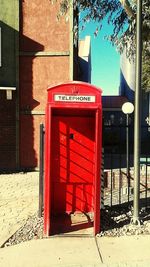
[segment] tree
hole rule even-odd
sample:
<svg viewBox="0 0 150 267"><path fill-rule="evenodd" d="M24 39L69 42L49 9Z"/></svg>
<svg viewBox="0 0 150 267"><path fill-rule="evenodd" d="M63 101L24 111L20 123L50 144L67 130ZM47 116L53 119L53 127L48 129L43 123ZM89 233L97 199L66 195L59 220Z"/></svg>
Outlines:
<svg viewBox="0 0 150 267"><path fill-rule="evenodd" d="M143 70L142 85L143 89L147 92L150 92L150 52L147 51L147 53L143 53L143 64L142 68Z"/></svg>
<svg viewBox="0 0 150 267"><path fill-rule="evenodd" d="M125 48L128 57L133 59L135 55L135 47L136 25L136 10L137 6L136 4L136 0L73 0L73 4L75 9L78 8L78 10L84 14L82 18L82 25L83 29L87 22L91 20L97 23L97 26L94 34L97 35L103 26L104 18L108 23L113 25L113 33L109 36L105 36L112 44L116 46L117 49L121 54ZM143 67L144 72L143 77L144 77L144 81L143 85L145 89L150 90L149 83L150 85L150 78L147 73L150 73L150 55L149 51L150 47L150 9L149 0L142 0L143 6L143 63L144 69ZM72 2L72 0L62 0L60 4L60 10L61 14L66 14ZM77 28L75 24L75 29Z"/></svg>

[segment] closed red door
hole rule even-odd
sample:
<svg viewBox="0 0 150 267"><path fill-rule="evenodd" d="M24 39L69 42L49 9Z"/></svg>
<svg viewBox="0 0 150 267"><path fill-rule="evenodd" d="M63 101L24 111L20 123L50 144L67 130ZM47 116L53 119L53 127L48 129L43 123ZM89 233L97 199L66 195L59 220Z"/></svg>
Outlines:
<svg viewBox="0 0 150 267"><path fill-rule="evenodd" d="M51 209L53 214L61 214L73 212L77 211L82 212L92 212L94 208L93 198L94 196L94 186L95 164L95 115L91 116L52 116L52 136L51 143L52 141L51 151L52 155L51 166Z"/></svg>

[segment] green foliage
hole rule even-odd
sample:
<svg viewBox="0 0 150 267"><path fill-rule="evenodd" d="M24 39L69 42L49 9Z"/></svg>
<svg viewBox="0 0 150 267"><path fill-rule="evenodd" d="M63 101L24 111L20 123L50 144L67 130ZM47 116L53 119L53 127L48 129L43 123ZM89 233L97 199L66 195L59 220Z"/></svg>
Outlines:
<svg viewBox="0 0 150 267"><path fill-rule="evenodd" d="M62 0L60 6L60 11L61 15L65 15L70 7L73 3L74 9L77 9L84 14L82 18L81 25L82 23L82 30L90 20L95 21L97 24L94 34L96 36L102 28L104 19L113 26L113 33L105 38L110 41L116 47L120 54L125 50L128 58L134 58L135 52L136 20L136 8L137 10L136 0ZM150 0L142 0L143 12L143 55L143 88L147 91L150 86L150 52L149 54L150 45ZM74 26L77 32L77 25ZM77 36L77 34L74 35Z"/></svg>
<svg viewBox="0 0 150 267"><path fill-rule="evenodd" d="M113 33L109 36L105 37L116 47L121 54L126 46L127 56L132 56L135 52L135 43L136 21L136 1L134 0L92 0L62 0L60 6L60 14L66 14L69 7L73 2L74 9L78 8L79 12L85 14L82 18L82 28L84 28L88 22L92 20L97 23L97 26L94 33L96 36L102 28L104 19L113 26ZM143 0L143 43L145 50L150 41L150 9L149 0Z"/></svg>
<svg viewBox="0 0 150 267"><path fill-rule="evenodd" d="M144 53L143 56L143 61L142 68L143 72L142 77L142 85L143 89L147 92L150 92L150 52L147 51L147 53Z"/></svg>

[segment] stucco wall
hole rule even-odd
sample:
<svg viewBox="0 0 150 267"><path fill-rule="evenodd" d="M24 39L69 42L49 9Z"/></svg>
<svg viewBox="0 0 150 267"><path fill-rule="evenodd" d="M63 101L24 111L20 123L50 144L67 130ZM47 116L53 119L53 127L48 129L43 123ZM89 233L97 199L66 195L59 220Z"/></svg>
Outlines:
<svg viewBox="0 0 150 267"><path fill-rule="evenodd" d="M0 3L0 16L1 38L1 53L2 59L1 57L0 78L0 87L17 87L17 66L18 48L16 44L18 35L18 11L19 5L17 0L8 0L6 1L2 0ZM13 100L6 100L6 90L0 90L0 149L1 153L0 154L0 169L15 168L17 159L16 154L16 96L16 92L13 92Z"/></svg>
<svg viewBox="0 0 150 267"><path fill-rule="evenodd" d="M39 162L39 124L45 120L45 108L47 97L47 88L70 79L70 69L73 69L73 65L71 65L72 47L72 32L70 26L71 20L66 21L65 17L57 21L58 7L58 3L53 4L48 0L31 0L6 0L0 0L0 25L2 32L2 67L0 67L0 86L12 86L17 88L13 95L13 99L9 101L6 98L6 92L0 89L0 126L1 130L0 135L0 169L29 168L34 168L38 166Z"/></svg>
<svg viewBox="0 0 150 267"><path fill-rule="evenodd" d="M69 67L70 58L69 60L70 42L70 29L69 20L67 23L63 17L59 21L57 20L58 8L59 8L57 4L52 5L49 0L43 0L41 5L41 0L32 0L34 1L24 0L21 5L20 30L20 65L19 69L20 75L19 83L20 97L20 167L27 168L29 167L34 168L39 165L39 127L41 122L44 122L44 115L47 97L47 90L48 86L52 86L65 81L69 80Z"/></svg>

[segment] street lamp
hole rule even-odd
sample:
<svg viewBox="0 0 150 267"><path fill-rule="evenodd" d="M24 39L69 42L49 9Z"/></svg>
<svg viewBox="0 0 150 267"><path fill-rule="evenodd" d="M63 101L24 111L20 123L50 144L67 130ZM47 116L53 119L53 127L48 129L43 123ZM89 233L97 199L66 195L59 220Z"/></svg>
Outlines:
<svg viewBox="0 0 150 267"><path fill-rule="evenodd" d="M122 110L125 115L126 113L126 163L127 173L128 189L128 203L129 201L129 196L130 180L130 173L129 158L129 114L133 113L134 109L134 107L132 103L128 102L124 103L122 106Z"/></svg>

